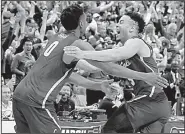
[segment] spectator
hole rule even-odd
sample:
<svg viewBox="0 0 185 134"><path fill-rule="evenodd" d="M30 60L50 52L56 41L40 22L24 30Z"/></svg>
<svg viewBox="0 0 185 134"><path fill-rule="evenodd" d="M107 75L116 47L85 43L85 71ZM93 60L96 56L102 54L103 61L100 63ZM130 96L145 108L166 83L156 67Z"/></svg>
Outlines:
<svg viewBox="0 0 185 134"><path fill-rule="evenodd" d="M16 76L16 81L14 91L16 87L29 71L30 69L33 65L35 61L35 59L31 53L33 46L32 41L27 38L25 41L25 43L23 45L23 51L20 53L16 54L14 59L13 60L11 67L12 73L14 73Z"/></svg>
<svg viewBox="0 0 185 134"><path fill-rule="evenodd" d="M175 97L177 92L180 92L178 91L177 91L177 87L179 83L181 78L180 77L179 73L178 72L179 67L178 66L176 63L172 63L171 67L171 71L170 72L165 74L164 77L165 78L168 80L169 84L170 85L166 88L164 88L164 92L165 92L168 98L168 100L172 102L171 104L172 106L174 105L176 101L176 97Z"/></svg>
<svg viewBox="0 0 185 134"><path fill-rule="evenodd" d="M118 84L114 83L112 83L110 88L113 88L117 90L118 91L113 93L111 92L106 94L102 101L99 102L99 106L98 109L105 109L106 111L107 118L109 119L114 112L121 104L121 103L118 99L117 101L117 97L121 89L121 88Z"/></svg>
<svg viewBox="0 0 185 134"><path fill-rule="evenodd" d="M67 116L71 111L75 109L75 104L73 100L71 100L72 92L70 84L65 84L62 88L58 96L57 97L56 102L54 104L56 112L58 116Z"/></svg>
<svg viewBox="0 0 185 134"><path fill-rule="evenodd" d="M86 30L89 31L90 30L94 31L95 34L98 34L97 23L97 22L99 19L100 15L98 13L94 13L96 14L93 14L93 18L91 22L88 26Z"/></svg>
<svg viewBox="0 0 185 134"><path fill-rule="evenodd" d="M75 106L78 107L83 107L87 106L86 90L84 87L73 85L73 94L71 99L75 102Z"/></svg>
<svg viewBox="0 0 185 134"><path fill-rule="evenodd" d="M10 99L11 95L11 92L8 86L4 85L2 85L2 119L11 119L13 115L12 110L12 103Z"/></svg>
<svg viewBox="0 0 185 134"><path fill-rule="evenodd" d="M11 79L12 75L11 68L11 64L13 60L13 58L16 56L14 55L16 50L14 47L11 46L6 50L5 55L5 72L6 76L5 74L5 79Z"/></svg>

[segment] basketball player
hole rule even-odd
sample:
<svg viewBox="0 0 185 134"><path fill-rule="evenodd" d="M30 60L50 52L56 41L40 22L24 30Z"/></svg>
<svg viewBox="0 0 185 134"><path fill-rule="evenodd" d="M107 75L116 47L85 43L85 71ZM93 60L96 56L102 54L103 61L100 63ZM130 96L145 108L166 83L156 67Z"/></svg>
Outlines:
<svg viewBox="0 0 185 134"><path fill-rule="evenodd" d="M65 34L55 35L48 43L47 47L38 59L32 69L27 75L20 83L17 87L14 93L13 98L13 111L17 128L17 132L22 133L47 133L60 132L60 127L55 111L53 103L62 86L63 86L65 82L72 82L75 84L80 85L89 89L97 90L102 88L102 91L106 92L106 87L110 81L98 82L93 82L86 79L82 77L77 74L72 73L74 67L80 62L73 57L65 55L64 54L63 48L70 45L76 41L85 32L86 26L86 16L83 10L79 5L73 5L68 7L62 12L61 17L61 22L64 27L68 32ZM157 82L157 78L162 80L159 82L163 84L167 82L155 75L151 74L145 75L146 74L134 71L129 72L134 75L134 77L141 79L146 77L151 80ZM130 70L120 66L122 73ZM86 49L86 46L81 47Z"/></svg>
<svg viewBox="0 0 185 134"><path fill-rule="evenodd" d="M141 80L135 80L134 93L137 96L136 99L131 102L121 106L110 118L105 125L102 132L106 133L119 132L123 133L124 132L136 132L138 131L146 133L161 133L163 128L166 123L168 119L170 114L170 110L167 98L165 94L162 89L157 86L151 86L148 82ZM157 65L155 61L152 56L153 54L152 47L139 37L139 34L142 33L145 25L143 18L139 14L135 13L127 13L121 17L119 21L120 33L121 42L125 45L116 49L112 49L100 51L83 51L76 47L75 46L65 47L66 54L73 56L79 59L86 59L90 63L98 67L105 70L103 66L110 67L114 67L109 65L109 63L104 62L109 62L124 61L126 67L136 71L143 72L153 72L157 73L158 71ZM119 77L123 77L122 70L119 70L114 74ZM104 66L101 65L97 61L103 62ZM88 45L85 43L81 43L81 45ZM116 70L118 68L111 68ZM97 62L95 65L93 63ZM94 60L94 62L91 61Z"/></svg>
<svg viewBox="0 0 185 134"><path fill-rule="evenodd" d="M86 24L84 22L83 11L81 7L77 6L71 6L66 9L62 14L61 20L63 25L68 31L68 33L53 36L49 41L47 46L42 55L38 59L34 65L32 69L20 83L17 87L13 95L13 112L16 124L17 129L15 130L19 133L51 133L55 132L60 133L60 127L54 107L54 102L62 86L67 82L71 82L75 84L80 85L87 88L97 90L101 90L105 93L104 88L106 90L105 86L108 86L111 81L95 82L89 80L77 74L72 73L76 65L79 67L83 67L81 64L85 65L85 63L80 61L76 61L68 62L69 58L67 58L64 54L63 48L66 46L71 45L74 41L78 39L81 34L85 32L86 26L80 23ZM88 68L92 67L95 70L89 63ZM77 29L78 33L73 32Z"/></svg>

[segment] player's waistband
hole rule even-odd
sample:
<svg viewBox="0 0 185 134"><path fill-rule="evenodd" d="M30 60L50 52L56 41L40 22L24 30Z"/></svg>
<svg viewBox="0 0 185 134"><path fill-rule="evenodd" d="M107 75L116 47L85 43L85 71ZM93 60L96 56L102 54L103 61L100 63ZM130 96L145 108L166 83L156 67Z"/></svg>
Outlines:
<svg viewBox="0 0 185 134"><path fill-rule="evenodd" d="M42 104L29 102L19 98L15 96L13 96L13 100L14 99L20 102L25 104L26 105L33 107L40 108L42 109ZM46 103L46 108L44 109L47 109L51 111L55 110L54 109L54 103L48 103L50 104Z"/></svg>

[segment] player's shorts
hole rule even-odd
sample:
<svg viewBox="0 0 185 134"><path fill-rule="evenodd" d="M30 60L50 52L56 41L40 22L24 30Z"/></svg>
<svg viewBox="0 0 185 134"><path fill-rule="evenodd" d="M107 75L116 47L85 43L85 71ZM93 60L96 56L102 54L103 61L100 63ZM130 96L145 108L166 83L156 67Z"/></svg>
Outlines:
<svg viewBox="0 0 185 134"><path fill-rule="evenodd" d="M16 132L19 133L60 133L60 125L59 127L57 116L54 110L53 111L46 109L38 108L27 105L19 101L20 100L13 99L13 112L16 124Z"/></svg>
<svg viewBox="0 0 185 134"><path fill-rule="evenodd" d="M165 93L161 93L153 97L145 96L141 96L135 99L130 102L126 103L119 107L115 112L109 119L102 129L102 133L114 133L112 132L121 133L130 133L134 132L151 133L161 133L170 116L170 107L166 96Z"/></svg>

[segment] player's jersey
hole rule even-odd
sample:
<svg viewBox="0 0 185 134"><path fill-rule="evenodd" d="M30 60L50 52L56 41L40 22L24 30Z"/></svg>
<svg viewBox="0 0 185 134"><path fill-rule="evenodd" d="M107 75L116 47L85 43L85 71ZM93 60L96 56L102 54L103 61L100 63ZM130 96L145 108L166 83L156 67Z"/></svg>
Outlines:
<svg viewBox="0 0 185 134"><path fill-rule="evenodd" d="M151 46L149 45L143 40L143 41L150 49L151 53L150 57L141 57L137 54L130 58L126 60L123 60L123 66L124 66L132 70L138 71L139 72L143 72L147 73L152 72L158 73L158 71L157 64L152 56L153 54L153 50ZM135 84L133 88L134 88L134 94L137 95L148 95L153 96L151 95L157 94L161 92L163 92L163 90L161 89L156 89L145 82L140 80L134 80ZM141 37L140 39L142 40ZM135 38L137 38L136 36Z"/></svg>
<svg viewBox="0 0 185 134"><path fill-rule="evenodd" d="M72 72L77 62L74 62L68 65L63 62L63 53L64 55L63 47L71 45L75 40L79 39L76 37L71 35L69 36L63 35L59 34L61 35L55 35L48 43L45 49L38 59L33 67L27 75L20 83L15 90L13 97L16 99L18 99L27 104L36 107L41 107L43 108L52 106L53 108L53 103L56 99L57 94L60 92L61 88L66 81Z"/></svg>

